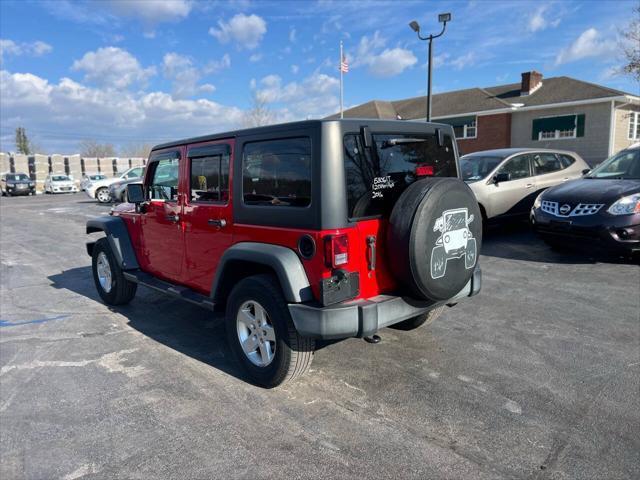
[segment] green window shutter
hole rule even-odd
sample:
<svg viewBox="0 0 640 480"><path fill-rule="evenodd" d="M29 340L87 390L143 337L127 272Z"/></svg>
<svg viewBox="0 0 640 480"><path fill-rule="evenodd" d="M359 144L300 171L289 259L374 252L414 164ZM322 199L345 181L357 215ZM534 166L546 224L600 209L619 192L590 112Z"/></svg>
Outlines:
<svg viewBox="0 0 640 480"><path fill-rule="evenodd" d="M585 114L579 114L578 116L577 114L576 131L576 136L579 137L584 137L585 125Z"/></svg>
<svg viewBox="0 0 640 480"><path fill-rule="evenodd" d="M544 131L567 130L571 130L577 127L577 136L582 136L584 132L584 115L562 115L564 116L547 117L535 119L533 120L532 129L532 140L538 140L539 133ZM580 133L580 117L582 117L582 135Z"/></svg>
<svg viewBox="0 0 640 480"><path fill-rule="evenodd" d="M541 125L542 119L534 119L532 123L532 140L537 141L539 137L539 132L542 131Z"/></svg>

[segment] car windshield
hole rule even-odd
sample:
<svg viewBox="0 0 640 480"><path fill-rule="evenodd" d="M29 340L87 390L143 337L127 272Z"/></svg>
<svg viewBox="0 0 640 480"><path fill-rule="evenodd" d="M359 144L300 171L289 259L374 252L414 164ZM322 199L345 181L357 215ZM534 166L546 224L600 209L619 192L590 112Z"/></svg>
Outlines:
<svg viewBox="0 0 640 480"><path fill-rule="evenodd" d="M99 180L103 180L107 178L106 177L105 175L92 175L88 177L91 179L89 180L95 181Z"/></svg>
<svg viewBox="0 0 640 480"><path fill-rule="evenodd" d="M29 177L25 174L8 174L6 177L7 180L12 181L30 181Z"/></svg>
<svg viewBox="0 0 640 480"><path fill-rule="evenodd" d="M467 155L460 158L460 167L463 180L469 183L479 181L487 177L502 161L505 157L495 156Z"/></svg>
<svg viewBox="0 0 640 480"><path fill-rule="evenodd" d="M585 178L596 179L640 179L640 149L625 150L604 161L604 162L590 172Z"/></svg>
<svg viewBox="0 0 640 480"><path fill-rule="evenodd" d="M60 182L65 181L70 181L70 179L68 176L64 175L55 175L53 176L52 177L52 181Z"/></svg>

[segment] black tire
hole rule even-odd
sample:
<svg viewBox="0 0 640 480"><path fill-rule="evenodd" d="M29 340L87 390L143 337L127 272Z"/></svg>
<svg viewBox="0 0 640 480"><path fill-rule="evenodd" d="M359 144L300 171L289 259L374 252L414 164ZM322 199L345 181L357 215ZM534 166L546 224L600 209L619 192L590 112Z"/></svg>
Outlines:
<svg viewBox="0 0 640 480"><path fill-rule="evenodd" d="M442 313L444 310L445 306L441 306L425 313L408 319L393 325L390 325L389 328L400 330L407 331L413 330L421 326L425 325L429 325L435 321Z"/></svg>
<svg viewBox="0 0 640 480"><path fill-rule="evenodd" d="M111 198L107 187L101 187L95 191L95 199L100 203L109 203L111 200ZM104 193L105 191L107 195L101 200L101 194Z"/></svg>
<svg viewBox="0 0 640 480"><path fill-rule="evenodd" d="M406 287L415 298L436 301L446 300L456 295L467 283L473 274L482 240L482 215L478 204L472 191L464 182L457 178L442 178L434 177L419 180L410 185L400 196L391 213L387 237L389 264L396 279ZM465 261L469 237L475 239L476 254L473 262ZM442 261L440 250L451 237L451 242L444 255L445 265L438 265L432 270L431 259ZM461 214L465 220L460 222Z"/></svg>
<svg viewBox="0 0 640 480"><path fill-rule="evenodd" d="M109 305L121 305L129 303L135 296L137 289L137 283L127 280L117 262L109 244L107 238L101 238L94 245L92 257L92 269L95 286L100 296L105 303ZM108 292L102 286L99 280L97 266L99 257L101 253L105 254L108 261L112 278L111 287Z"/></svg>
<svg viewBox="0 0 640 480"><path fill-rule="evenodd" d="M313 339L300 336L296 330L292 320L285 300L280 289L277 278L272 275L264 274L245 278L234 287L227 301L225 319L226 332L229 345L235 356L255 383L266 388L273 388L302 376L309 368L313 358L315 343ZM253 363L242 349L237 322L237 316L241 308L247 302L256 302L266 311L275 333L275 354L270 363L265 366L259 366Z"/></svg>

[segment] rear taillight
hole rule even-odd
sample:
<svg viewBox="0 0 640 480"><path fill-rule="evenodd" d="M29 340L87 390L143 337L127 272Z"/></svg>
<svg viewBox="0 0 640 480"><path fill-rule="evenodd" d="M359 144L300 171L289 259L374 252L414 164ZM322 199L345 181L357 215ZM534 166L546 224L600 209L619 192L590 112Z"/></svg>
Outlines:
<svg viewBox="0 0 640 480"><path fill-rule="evenodd" d="M335 268L348 263L348 235L329 235L324 238L325 258L325 265L330 268Z"/></svg>
<svg viewBox="0 0 640 480"><path fill-rule="evenodd" d="M429 165L418 165L415 170L415 172L416 176L420 177L421 176L433 176L434 174L434 167Z"/></svg>

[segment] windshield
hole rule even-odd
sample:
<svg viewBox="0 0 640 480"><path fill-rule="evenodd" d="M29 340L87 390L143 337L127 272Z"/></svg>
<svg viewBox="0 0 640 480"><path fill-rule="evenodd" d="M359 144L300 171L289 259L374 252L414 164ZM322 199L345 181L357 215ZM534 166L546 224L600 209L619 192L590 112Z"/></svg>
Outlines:
<svg viewBox="0 0 640 480"><path fill-rule="evenodd" d="M443 145L439 147L435 134L377 134L373 133L374 149L364 148L362 136L357 134L347 134L344 138L344 156L349 214L349 218L361 218L381 215L385 216L389 215L399 196L409 185L421 177L431 176L440 177L457 177L456 159L451 137L445 134L443 138Z"/></svg>
<svg viewBox="0 0 640 480"><path fill-rule="evenodd" d="M25 174L8 174L6 177L7 180L12 181L30 181L29 177Z"/></svg>
<svg viewBox="0 0 640 480"><path fill-rule="evenodd" d="M463 180L469 183L475 182L485 178L501 163L504 157L494 156L467 155L460 158L460 163L461 173Z"/></svg>
<svg viewBox="0 0 640 480"><path fill-rule="evenodd" d="M604 162L590 172L585 178L606 179L640 179L640 149L625 150L604 161Z"/></svg>
<svg viewBox="0 0 640 480"><path fill-rule="evenodd" d="M99 180L103 180L107 178L106 177L105 175L92 175L88 177L91 179L89 180L95 181Z"/></svg>
<svg viewBox="0 0 640 480"><path fill-rule="evenodd" d="M68 176L64 175L55 175L53 176L52 177L52 181L60 182L65 181L70 181L70 179Z"/></svg>

